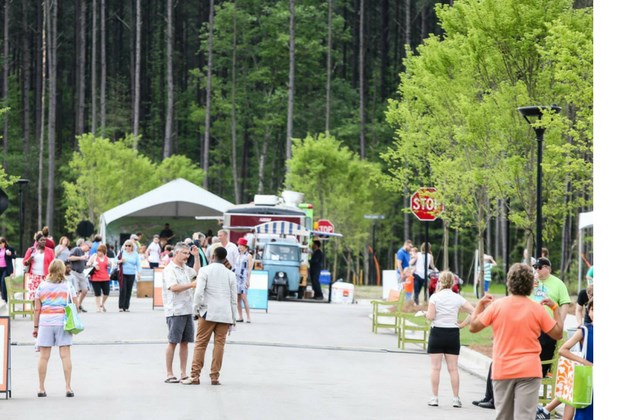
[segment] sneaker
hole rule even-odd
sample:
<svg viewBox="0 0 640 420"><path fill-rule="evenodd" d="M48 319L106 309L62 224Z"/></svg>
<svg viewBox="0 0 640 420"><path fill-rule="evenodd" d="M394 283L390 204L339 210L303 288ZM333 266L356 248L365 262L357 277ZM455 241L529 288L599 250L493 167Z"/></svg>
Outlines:
<svg viewBox="0 0 640 420"><path fill-rule="evenodd" d="M438 406L438 398L439 397L435 396L433 397L432 397L428 404L428 406Z"/></svg>
<svg viewBox="0 0 640 420"><path fill-rule="evenodd" d="M551 419L551 413L547 412L546 411L543 406L538 406L537 409L536 416L536 420L539 419Z"/></svg>
<svg viewBox="0 0 640 420"><path fill-rule="evenodd" d="M459 397L454 397L453 400L453 407L460 408L462 407L461 401Z"/></svg>

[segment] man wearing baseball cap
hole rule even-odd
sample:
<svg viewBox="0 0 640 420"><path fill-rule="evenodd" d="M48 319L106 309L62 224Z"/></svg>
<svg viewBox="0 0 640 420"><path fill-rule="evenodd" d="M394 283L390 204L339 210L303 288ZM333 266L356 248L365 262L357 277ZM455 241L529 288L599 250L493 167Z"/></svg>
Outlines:
<svg viewBox="0 0 640 420"><path fill-rule="evenodd" d="M538 281L538 286L534 289L533 294L534 300L544 299L546 297L550 298L560 306L560 316L563 326L568 311L571 300L566 286L562 280L551 274L551 261L547 258L542 257L537 259L536 263L534 264L535 276ZM542 347L541 355L541 360L551 360L553 357L556 341L544 333L538 338ZM549 365L543 365L543 375L546 375L551 366ZM552 318L553 316L552 311L546 310Z"/></svg>

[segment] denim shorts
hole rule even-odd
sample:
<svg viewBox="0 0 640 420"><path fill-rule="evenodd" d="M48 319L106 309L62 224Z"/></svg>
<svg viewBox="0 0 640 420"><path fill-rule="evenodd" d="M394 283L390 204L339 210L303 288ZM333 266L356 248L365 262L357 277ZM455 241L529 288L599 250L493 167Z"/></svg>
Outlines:
<svg viewBox="0 0 640 420"><path fill-rule="evenodd" d="M70 332L64 331L64 326L61 325L57 326L52 326L40 325L39 327L37 341L37 346L42 347L67 346L72 345L72 338L73 336Z"/></svg>

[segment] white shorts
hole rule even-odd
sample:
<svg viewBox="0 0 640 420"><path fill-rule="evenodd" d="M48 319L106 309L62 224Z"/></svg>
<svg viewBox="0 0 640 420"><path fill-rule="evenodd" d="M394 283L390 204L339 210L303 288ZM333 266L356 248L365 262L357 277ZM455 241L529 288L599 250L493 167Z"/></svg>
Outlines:
<svg viewBox="0 0 640 420"><path fill-rule="evenodd" d="M70 332L64 331L64 326L51 326L41 325L39 327L37 341L37 346L42 347L67 346L72 345L72 338L73 336Z"/></svg>

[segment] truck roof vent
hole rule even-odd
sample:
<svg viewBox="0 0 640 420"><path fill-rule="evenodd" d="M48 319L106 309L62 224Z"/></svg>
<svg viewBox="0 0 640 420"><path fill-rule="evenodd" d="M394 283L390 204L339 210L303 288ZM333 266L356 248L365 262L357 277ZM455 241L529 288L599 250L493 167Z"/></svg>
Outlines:
<svg viewBox="0 0 640 420"><path fill-rule="evenodd" d="M254 197L254 203L255 205L264 206L276 206L278 203L278 197L274 195L262 195L256 194Z"/></svg>

